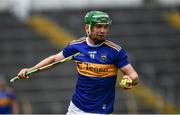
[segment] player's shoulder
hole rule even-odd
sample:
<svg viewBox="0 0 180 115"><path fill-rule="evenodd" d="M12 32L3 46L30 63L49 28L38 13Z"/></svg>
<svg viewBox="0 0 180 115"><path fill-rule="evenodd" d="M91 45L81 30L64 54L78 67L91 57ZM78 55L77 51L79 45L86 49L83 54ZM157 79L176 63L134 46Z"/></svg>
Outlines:
<svg viewBox="0 0 180 115"><path fill-rule="evenodd" d="M106 45L114 49L119 52L122 48L121 47L121 46L109 40L105 40L104 44L105 42L105 46Z"/></svg>
<svg viewBox="0 0 180 115"><path fill-rule="evenodd" d="M70 42L70 45L83 43L84 41L85 43L86 39L85 37L81 37L81 38L74 40Z"/></svg>

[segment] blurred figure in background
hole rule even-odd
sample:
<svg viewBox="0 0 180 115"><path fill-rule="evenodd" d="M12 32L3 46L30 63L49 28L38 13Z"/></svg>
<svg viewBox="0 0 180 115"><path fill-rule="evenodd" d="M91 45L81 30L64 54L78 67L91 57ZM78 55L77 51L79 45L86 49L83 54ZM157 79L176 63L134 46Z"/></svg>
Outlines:
<svg viewBox="0 0 180 115"><path fill-rule="evenodd" d="M4 75L0 74L0 114L18 114L20 110L19 107L16 97L16 96L11 88L6 84L5 77Z"/></svg>

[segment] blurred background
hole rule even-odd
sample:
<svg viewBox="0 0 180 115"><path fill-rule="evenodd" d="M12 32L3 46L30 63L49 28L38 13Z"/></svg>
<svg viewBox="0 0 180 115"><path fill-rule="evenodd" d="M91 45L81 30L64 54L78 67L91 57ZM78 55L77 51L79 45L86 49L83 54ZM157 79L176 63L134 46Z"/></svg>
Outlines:
<svg viewBox="0 0 180 115"><path fill-rule="evenodd" d="M37 63L44 58L50 55L60 52L67 43L72 40L86 35L84 28L84 17L87 11L94 10L100 10L108 13L113 21L110 29L110 33L109 37L128 51L130 61L138 72L140 77L140 84L130 91L123 91L117 84L116 93L116 99L113 114L122 113L180 113L180 75L180 52L180 0L0 0L0 73L6 76L7 84L15 90L20 107L20 113L30 114L35 113L47 114L50 113L66 113L73 91L76 80L76 70L74 62L67 62L51 70L33 75L33 79L18 81L11 84L9 83L9 79L15 76L19 70L25 67L30 67Z"/></svg>

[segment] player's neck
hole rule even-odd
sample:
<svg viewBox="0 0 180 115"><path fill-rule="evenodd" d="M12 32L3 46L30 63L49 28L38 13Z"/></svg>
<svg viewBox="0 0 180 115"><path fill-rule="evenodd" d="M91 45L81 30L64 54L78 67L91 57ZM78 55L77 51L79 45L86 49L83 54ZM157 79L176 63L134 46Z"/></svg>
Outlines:
<svg viewBox="0 0 180 115"><path fill-rule="evenodd" d="M95 44L93 40L90 39L92 38L86 37L86 41L89 46L94 47L98 47L102 45L104 43L99 44Z"/></svg>
<svg viewBox="0 0 180 115"><path fill-rule="evenodd" d="M86 38L88 44L93 45L95 45L95 42L89 37Z"/></svg>

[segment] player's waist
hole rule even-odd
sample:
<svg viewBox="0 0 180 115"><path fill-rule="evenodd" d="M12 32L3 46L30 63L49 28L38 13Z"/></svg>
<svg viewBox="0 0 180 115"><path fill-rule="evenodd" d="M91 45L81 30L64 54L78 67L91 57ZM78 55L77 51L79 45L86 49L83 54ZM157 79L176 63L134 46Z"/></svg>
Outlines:
<svg viewBox="0 0 180 115"><path fill-rule="evenodd" d="M4 99L0 99L0 106L6 106L11 105L11 100L7 98L2 98Z"/></svg>
<svg viewBox="0 0 180 115"><path fill-rule="evenodd" d="M79 73L85 76L98 77L107 77L116 76L117 74L117 67L115 65L111 64L97 64L86 62L77 62L77 69Z"/></svg>
<svg viewBox="0 0 180 115"><path fill-rule="evenodd" d="M86 112L92 113L91 112L95 113L93 112L98 113L110 113L112 110L114 99L115 98L113 94L111 94L112 96L103 95L94 97L93 98L90 94L89 96L85 95L87 96L81 95L82 96L75 94L74 93L73 98L72 100L75 105L82 110ZM108 100L110 101L107 101ZM104 103L105 102L107 103Z"/></svg>

